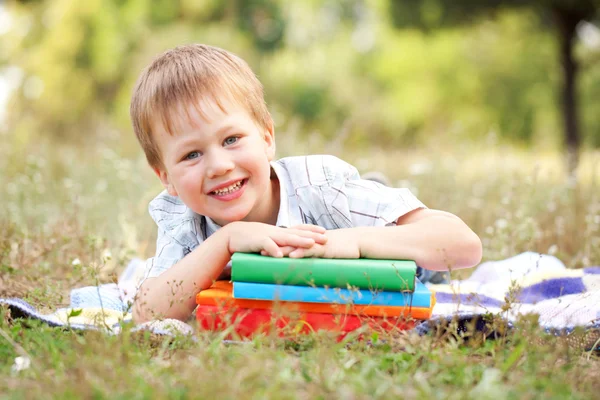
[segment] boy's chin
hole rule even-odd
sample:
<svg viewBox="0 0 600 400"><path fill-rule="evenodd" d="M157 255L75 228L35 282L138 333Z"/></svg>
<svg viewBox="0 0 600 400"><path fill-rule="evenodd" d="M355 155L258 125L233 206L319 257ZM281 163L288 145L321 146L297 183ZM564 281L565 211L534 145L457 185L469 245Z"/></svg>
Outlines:
<svg viewBox="0 0 600 400"><path fill-rule="evenodd" d="M233 222L241 221L245 221L244 220L245 215L241 217L237 217L232 218L232 217L223 218L223 216L218 216L210 217L211 219L212 220L220 226L222 227Z"/></svg>
<svg viewBox="0 0 600 400"><path fill-rule="evenodd" d="M234 220L224 220L211 218L212 220L220 226L222 227L227 225L233 222L237 222Z"/></svg>

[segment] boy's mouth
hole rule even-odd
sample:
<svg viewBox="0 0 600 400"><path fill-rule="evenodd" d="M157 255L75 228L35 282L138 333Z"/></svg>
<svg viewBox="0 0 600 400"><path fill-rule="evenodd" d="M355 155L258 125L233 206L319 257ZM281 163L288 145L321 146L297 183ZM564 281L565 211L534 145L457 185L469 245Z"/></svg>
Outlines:
<svg viewBox="0 0 600 400"><path fill-rule="evenodd" d="M234 193L238 191L246 184L247 180L248 179L242 179L242 180L235 182L227 187L222 188L212 191L208 194L218 196L225 196Z"/></svg>

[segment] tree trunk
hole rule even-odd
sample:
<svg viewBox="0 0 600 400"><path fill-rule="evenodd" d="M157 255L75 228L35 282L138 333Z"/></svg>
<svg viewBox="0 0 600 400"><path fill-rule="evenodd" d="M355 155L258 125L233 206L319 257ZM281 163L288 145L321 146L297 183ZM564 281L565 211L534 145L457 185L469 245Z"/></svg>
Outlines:
<svg viewBox="0 0 600 400"><path fill-rule="evenodd" d="M560 56L563 72L563 78L561 83L560 100L561 105L566 153L567 167L570 178L575 178L579 159L579 149L581 142L578 117L577 88L577 78L578 66L573 54L573 50L577 24L581 21L580 16L571 11L563 10L557 8L554 11L558 29L560 48Z"/></svg>

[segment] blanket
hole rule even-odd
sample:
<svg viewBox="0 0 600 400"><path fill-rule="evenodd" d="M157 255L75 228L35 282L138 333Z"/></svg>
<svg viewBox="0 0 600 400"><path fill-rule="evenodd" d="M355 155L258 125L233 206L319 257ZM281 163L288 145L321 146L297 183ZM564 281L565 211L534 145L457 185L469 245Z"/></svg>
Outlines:
<svg viewBox="0 0 600 400"><path fill-rule="evenodd" d="M539 325L549 333L568 334L578 327L600 329L600 266L581 269L568 269L557 257L530 252L526 252L511 258L499 261L491 261L480 264L468 279L452 281L448 284L428 285L436 294L437 300L431 319L417 326L414 331L423 335L437 325L450 319L469 321L484 315L495 314L503 318L510 324L522 315L539 314ZM6 304L14 317L24 317L37 319L54 326L64 326L74 329L100 329L118 335L125 323L131 323L131 304L139 277L143 274L144 262L138 259L133 259L119 278L118 283L76 289L72 291L70 305L51 314L42 314L22 299L0 299L0 304ZM139 325L133 329L147 329L159 334L193 334L194 330L190 325L174 320L160 320Z"/></svg>
<svg viewBox="0 0 600 400"><path fill-rule="evenodd" d="M9 309L13 318L29 318L41 321L51 326L55 326L78 330L101 330L111 334L119 334L125 326L133 323L131 311L131 307L138 283L144 274L145 262L139 259L132 259L118 278L118 283L114 283L78 288L71 291L70 298L70 303L68 307L60 308L49 314L40 313L37 309L22 299L16 298L0 298L0 305L5 304ZM182 321L171 319L163 319L140 324L132 328L132 331L147 330L159 335L193 335L194 328Z"/></svg>

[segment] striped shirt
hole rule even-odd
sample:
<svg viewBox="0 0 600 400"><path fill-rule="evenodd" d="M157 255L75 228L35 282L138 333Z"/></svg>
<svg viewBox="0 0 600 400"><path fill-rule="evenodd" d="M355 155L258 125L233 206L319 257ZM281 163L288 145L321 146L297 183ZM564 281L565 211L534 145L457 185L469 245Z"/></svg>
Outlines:
<svg viewBox="0 0 600 400"><path fill-rule="evenodd" d="M394 226L399 217L411 211L425 206L406 188L391 188L373 181L361 179L356 168L334 156L324 155L313 155L283 158L270 164L280 183L280 205L276 226L289 227L301 224L312 224L331 229L371 226ZM221 227L209 218L195 213L178 198L174 197L164 191L150 202L149 209L150 214L158 226L158 236L155 256L147 260L145 278L158 276L189 253Z"/></svg>

